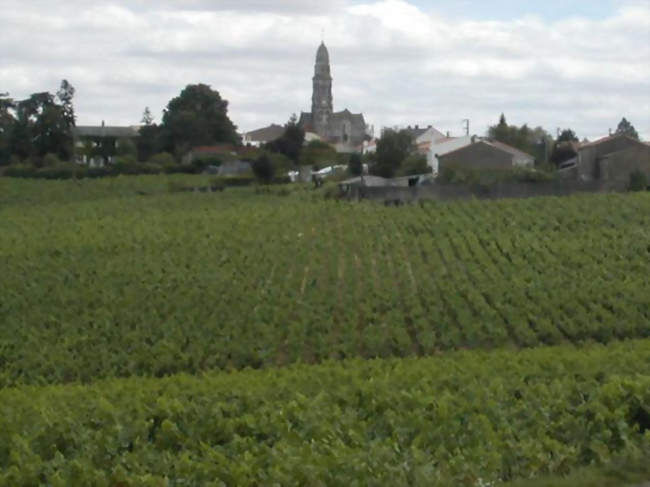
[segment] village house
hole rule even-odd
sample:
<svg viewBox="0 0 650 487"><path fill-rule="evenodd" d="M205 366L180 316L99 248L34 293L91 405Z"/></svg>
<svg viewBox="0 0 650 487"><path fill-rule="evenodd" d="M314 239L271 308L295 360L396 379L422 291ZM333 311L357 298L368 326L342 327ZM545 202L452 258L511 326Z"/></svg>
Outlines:
<svg viewBox="0 0 650 487"><path fill-rule="evenodd" d="M496 170L512 169L519 167L533 167L534 163L534 157L506 144L499 142L479 139L475 136L471 138L470 143L457 149L438 156L439 166L439 170L441 171L447 168L454 169L462 169L481 170L485 169Z"/></svg>
<svg viewBox="0 0 650 487"><path fill-rule="evenodd" d="M113 163L116 154L121 145L134 142L139 135L139 126L107 126L103 120L100 126L77 126L73 128L73 134L75 157L76 163L97 167Z"/></svg>
<svg viewBox="0 0 650 487"><path fill-rule="evenodd" d="M472 136L463 136L461 137L445 137L431 143L427 152L427 163L429 167L431 167L433 175L439 173L439 158L450 152L451 152L466 146L472 143Z"/></svg>
<svg viewBox="0 0 650 487"><path fill-rule="evenodd" d="M258 148L269 142L271 142L281 137L284 133L285 129L283 126L276 124L271 124L271 125L242 134L242 143L245 145L249 145Z"/></svg>

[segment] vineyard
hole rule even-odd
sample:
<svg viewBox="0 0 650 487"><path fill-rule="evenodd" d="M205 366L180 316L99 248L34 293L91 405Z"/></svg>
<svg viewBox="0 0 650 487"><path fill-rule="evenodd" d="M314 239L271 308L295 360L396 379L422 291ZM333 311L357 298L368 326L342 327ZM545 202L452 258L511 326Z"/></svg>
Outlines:
<svg viewBox="0 0 650 487"><path fill-rule="evenodd" d="M649 340L575 349L567 347L524 351L458 352L434 358L370 361L355 360L316 366L296 366L284 369L155 379L119 379L83 386L56 386L0 390L0 473L0 486L37 485L45 478L54 486L83 485L211 485L244 486L273 485L352 485L475 486L550 473L567 473L577 465L605 462L622 455L638 461L650 452L650 423L641 435L640 408L650 402L650 344Z"/></svg>
<svg viewBox="0 0 650 487"><path fill-rule="evenodd" d="M221 193L171 193L168 184L203 184L200 176L145 176L96 181L0 181L0 485L212 485L292 485L432 485L483 485L551 473L565 475L576 467L650 455L650 194L610 194L494 201L430 202L399 208L331 201L311 189L229 189Z"/></svg>

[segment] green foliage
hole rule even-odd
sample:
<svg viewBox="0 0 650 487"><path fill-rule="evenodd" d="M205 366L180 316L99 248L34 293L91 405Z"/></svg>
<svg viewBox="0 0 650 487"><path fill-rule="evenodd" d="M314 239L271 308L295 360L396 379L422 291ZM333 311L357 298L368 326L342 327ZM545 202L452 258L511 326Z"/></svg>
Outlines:
<svg viewBox="0 0 650 487"><path fill-rule="evenodd" d="M0 338L0 387L26 383L87 381L116 376L157 376L172 373L320 361L343 357L398 357L420 353L426 355L460 347L483 348L611 340L648 336L650 296L646 239L638 238L638 229L650 227L650 201L647 194L613 194L515 200L430 203L402 209L370 205L348 206L324 200L316 191L303 191L285 198L251 197L252 188L229 189L210 198L188 193L169 195L166 183L186 177L161 175L90 181L24 181L0 177L0 252L2 311ZM188 186L207 186L206 177L188 177ZM235 181L250 184L253 179L223 178L224 186ZM573 305L566 306L568 288Z"/></svg>
<svg viewBox="0 0 650 487"><path fill-rule="evenodd" d="M277 139L266 144L265 147L269 151L282 154L295 163L299 162L303 147L305 134L304 131L296 122L295 116L293 116L285 126L285 131L283 135Z"/></svg>
<svg viewBox="0 0 650 487"><path fill-rule="evenodd" d="M155 164L162 166L175 165L176 163L175 159L172 154L166 152L162 152L154 155L149 159L149 162Z"/></svg>
<svg viewBox="0 0 650 487"><path fill-rule="evenodd" d="M579 142L579 140L574 131L570 129L563 129L558 137L556 142L560 143L563 142Z"/></svg>
<svg viewBox="0 0 650 487"><path fill-rule="evenodd" d="M624 117L619 123L615 133L618 135L626 135L635 139L639 141L639 136L633 125Z"/></svg>
<svg viewBox="0 0 650 487"><path fill-rule="evenodd" d="M432 171L431 167L427 165L427 160L425 155L417 154L413 154L409 156L402 162L400 167L397 172L397 175L401 176L418 175L422 174L431 173Z"/></svg>
<svg viewBox="0 0 650 487"><path fill-rule="evenodd" d="M348 164L348 172L350 175L357 176L361 175L363 172L363 167L362 158L361 154L357 153L351 153Z"/></svg>
<svg viewBox="0 0 650 487"><path fill-rule="evenodd" d="M335 163L337 156L336 150L330 145L321 141L315 140L308 143L302 150L300 154L299 163L301 165L306 165L320 169L321 168Z"/></svg>
<svg viewBox="0 0 650 487"><path fill-rule="evenodd" d="M48 153L42 158L42 166L47 167L56 166L61 164L61 160L58 158L56 154Z"/></svg>
<svg viewBox="0 0 650 487"><path fill-rule="evenodd" d="M421 359L330 362L323 365L188 376L110 380L86 386L77 385L5 388L0 390L0 486L43 485L237 485L400 485L472 487L553 474L566 475L578 466L608 465L620 458L641 460L650 448L650 434L641 432L635 416L650 403L650 340L640 340L581 349L562 347L523 351L457 352ZM156 348L161 360L170 359L163 348Z"/></svg>
<svg viewBox="0 0 650 487"><path fill-rule="evenodd" d="M552 138L542 127L538 127L531 129L526 123L520 127L513 125L508 125L504 114L501 114L498 125L488 127L488 138L494 140L507 144L524 152L533 155L538 164L542 164L546 162L548 156L547 152L549 147L553 143Z"/></svg>
<svg viewBox="0 0 650 487"><path fill-rule="evenodd" d="M162 150L163 142L162 137L163 135L161 126L154 124L148 124L139 128L139 135L136 140L138 157L139 161L143 162L151 159L154 155Z"/></svg>
<svg viewBox="0 0 650 487"><path fill-rule="evenodd" d="M370 173L383 177L390 178L394 176L398 170L402 162L413 150L414 146L414 142L411 135L406 130L396 131L388 129L383 132L381 138L377 141L376 162L370 169Z"/></svg>
<svg viewBox="0 0 650 487"><path fill-rule="evenodd" d="M270 161L275 175L285 174L294 167L294 162L285 155L281 153L267 152L261 152L252 162L258 159L262 156L266 156Z"/></svg>
<svg viewBox="0 0 650 487"><path fill-rule="evenodd" d="M628 187L629 191L643 191L647 189L649 185L648 179L646 175L642 170L636 170L630 173L630 174Z"/></svg>
<svg viewBox="0 0 650 487"><path fill-rule="evenodd" d="M136 143L132 140L128 138L124 138L117 141L116 154L120 157L129 157L135 159L138 153Z"/></svg>
<svg viewBox="0 0 650 487"><path fill-rule="evenodd" d="M164 111L161 128L163 144L165 150L178 156L186 153L194 147L213 145L217 143L226 143L239 144L241 141L235 126L227 115L228 102L222 99L219 93L206 84L190 84L183 89L178 97L172 98Z"/></svg>
<svg viewBox="0 0 650 487"><path fill-rule="evenodd" d="M269 157L264 154L257 159L252 163L252 167L254 175L261 182L267 184L271 182L273 178L274 174L274 168Z"/></svg>

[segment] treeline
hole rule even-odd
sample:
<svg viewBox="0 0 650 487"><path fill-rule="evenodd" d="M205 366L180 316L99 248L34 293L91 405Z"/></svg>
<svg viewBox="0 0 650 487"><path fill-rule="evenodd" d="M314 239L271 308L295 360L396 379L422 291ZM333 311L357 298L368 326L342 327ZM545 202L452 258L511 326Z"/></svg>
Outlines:
<svg viewBox="0 0 650 487"><path fill-rule="evenodd" d="M73 128L75 124L75 116L72 101L76 89L66 80L63 80L57 93L43 92L35 93L23 100L15 100L7 94L0 94L0 165L15 164L28 161L39 167L54 159L71 160L73 153Z"/></svg>

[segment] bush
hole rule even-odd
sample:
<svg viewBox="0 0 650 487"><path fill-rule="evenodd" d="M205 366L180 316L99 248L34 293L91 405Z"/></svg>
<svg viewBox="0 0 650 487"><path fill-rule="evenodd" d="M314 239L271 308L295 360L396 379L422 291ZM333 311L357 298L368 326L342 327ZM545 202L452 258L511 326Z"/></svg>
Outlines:
<svg viewBox="0 0 650 487"><path fill-rule="evenodd" d="M358 153L354 153L350 155L348 163L348 174L355 176L359 176L363 173L362 156Z"/></svg>
<svg viewBox="0 0 650 487"><path fill-rule="evenodd" d="M157 164L157 165L161 166L178 165L173 155L167 152L162 152L156 154L150 158L149 163Z"/></svg>
<svg viewBox="0 0 650 487"><path fill-rule="evenodd" d="M45 167L59 166L62 162L56 154L49 153L42 157L42 166Z"/></svg>
<svg viewBox="0 0 650 487"><path fill-rule="evenodd" d="M636 170L631 172L629 178L628 191L642 191L648 189L648 179L645 173L640 170Z"/></svg>
<svg viewBox="0 0 650 487"><path fill-rule="evenodd" d="M432 172L432 168L428 166L426 156L419 154L412 154L402 161L401 165L397 171L397 175L402 176L406 176L424 174Z"/></svg>
<svg viewBox="0 0 650 487"><path fill-rule="evenodd" d="M218 176L210 179L210 186L233 187L250 186L255 182L255 178L248 176Z"/></svg>
<svg viewBox="0 0 650 487"><path fill-rule="evenodd" d="M274 168L269 157L265 154L262 154L257 160L253 162L252 166L253 172L256 178L261 182L265 184L269 183L273 180L274 172Z"/></svg>
<svg viewBox="0 0 650 487"><path fill-rule="evenodd" d="M137 157L137 147L134 141L130 139L125 138L123 139L119 139L117 143L116 151L117 155L123 157L127 156L131 157L135 160Z"/></svg>
<svg viewBox="0 0 650 487"><path fill-rule="evenodd" d="M118 158L117 162L111 166L111 172L118 174L132 175L147 174L156 174L161 171L160 166L149 163L137 163L133 157L130 156L122 158Z"/></svg>

